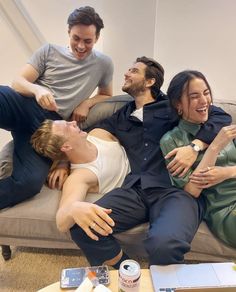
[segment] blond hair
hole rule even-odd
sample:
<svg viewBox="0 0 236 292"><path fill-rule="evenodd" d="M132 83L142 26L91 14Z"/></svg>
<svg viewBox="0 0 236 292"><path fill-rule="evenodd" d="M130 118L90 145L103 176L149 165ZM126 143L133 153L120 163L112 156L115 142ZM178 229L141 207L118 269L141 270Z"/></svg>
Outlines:
<svg viewBox="0 0 236 292"><path fill-rule="evenodd" d="M39 154L47 157L53 160L61 160L65 159L65 154L61 150L62 145L63 145L66 140L63 136L60 136L52 133L53 120L45 120L41 125L34 133L31 137L31 141L30 141L35 151Z"/></svg>

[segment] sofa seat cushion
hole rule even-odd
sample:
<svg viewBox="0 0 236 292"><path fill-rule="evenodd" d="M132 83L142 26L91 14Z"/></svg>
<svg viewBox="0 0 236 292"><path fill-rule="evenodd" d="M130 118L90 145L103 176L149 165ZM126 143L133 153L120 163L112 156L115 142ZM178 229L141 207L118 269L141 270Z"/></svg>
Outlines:
<svg viewBox="0 0 236 292"><path fill-rule="evenodd" d="M55 219L57 208L58 210L59 200L62 192L56 190L52 190L45 186L44 186L39 194L30 199L18 204L13 207L0 210L0 236L34 238L40 238L58 240L71 240L68 233L62 233L57 230ZM100 195L96 194L88 194L87 200L91 202L101 197Z"/></svg>
<svg viewBox="0 0 236 292"><path fill-rule="evenodd" d="M60 240L60 239L64 240L68 238L67 234L60 233L57 229L55 221L55 216L58 205L59 200L60 192L55 190L50 190L46 187L43 187L40 193L32 198L21 203L13 207L4 209L0 211L0 222L1 227L0 232L0 237L8 236L9 237L36 238L53 239Z"/></svg>

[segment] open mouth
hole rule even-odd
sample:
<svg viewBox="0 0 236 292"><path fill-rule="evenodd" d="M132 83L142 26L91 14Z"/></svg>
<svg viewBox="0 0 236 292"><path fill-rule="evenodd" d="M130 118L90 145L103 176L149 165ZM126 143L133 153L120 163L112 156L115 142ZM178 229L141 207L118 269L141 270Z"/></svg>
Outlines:
<svg viewBox="0 0 236 292"><path fill-rule="evenodd" d="M85 55L86 53L86 51L80 51L76 48L75 47L75 51L78 56L80 56L80 57Z"/></svg>
<svg viewBox="0 0 236 292"><path fill-rule="evenodd" d="M124 86L131 83L131 80L128 79L124 81Z"/></svg>
<svg viewBox="0 0 236 292"><path fill-rule="evenodd" d="M208 106L206 106L196 109L197 112L203 114L208 113Z"/></svg>

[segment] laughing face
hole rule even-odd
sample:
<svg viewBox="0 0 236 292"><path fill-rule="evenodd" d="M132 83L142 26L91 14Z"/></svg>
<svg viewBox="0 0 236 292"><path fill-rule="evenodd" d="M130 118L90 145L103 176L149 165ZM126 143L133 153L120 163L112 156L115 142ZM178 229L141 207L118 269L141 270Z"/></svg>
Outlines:
<svg viewBox="0 0 236 292"><path fill-rule="evenodd" d="M74 55L78 60L82 60L86 58L91 52L93 48L94 45L98 39L98 37L96 34L96 29L95 25L87 25L77 24L79 25L75 25L69 30L70 46L71 50Z"/></svg>
<svg viewBox="0 0 236 292"><path fill-rule="evenodd" d="M75 141L76 144L78 142L80 138L86 139L87 135L87 133L83 131L77 126L77 122L75 121L67 122L69 121L60 120L58 120L53 122L52 131L53 134L64 137L66 140L66 141L71 143L72 145Z"/></svg>
<svg viewBox="0 0 236 292"><path fill-rule="evenodd" d="M197 78L193 78L185 88L180 101L177 106L178 111L183 113L182 114L182 118L190 122L198 124L206 122L208 119L208 115L209 105L211 104L212 100L211 94L209 89L203 79Z"/></svg>
<svg viewBox="0 0 236 292"><path fill-rule="evenodd" d="M146 65L140 62L136 62L125 74L125 80L124 84L122 88L123 91L135 97L135 96L144 92L146 88L145 72L146 66Z"/></svg>

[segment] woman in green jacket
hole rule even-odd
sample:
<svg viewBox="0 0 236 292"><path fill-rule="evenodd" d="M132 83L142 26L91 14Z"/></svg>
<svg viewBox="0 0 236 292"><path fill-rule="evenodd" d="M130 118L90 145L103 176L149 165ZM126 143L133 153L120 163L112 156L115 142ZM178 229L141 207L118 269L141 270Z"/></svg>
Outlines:
<svg viewBox="0 0 236 292"><path fill-rule="evenodd" d="M201 72L195 71L184 71L177 74L171 81L167 93L173 109L177 111L181 118L178 126L164 135L161 140L161 148L168 164L170 161L168 153L173 152L175 148L183 146L190 145L195 153L197 158L191 169L187 172L177 177L173 171L170 175L173 185L184 189L191 195L195 197L204 196L206 203L206 212L205 219L212 232L219 238L231 246L236 247L236 143L233 138L236 138L236 125L232 125L222 128L212 143L208 146L200 141L192 142L202 123L208 121L208 114L211 109L212 99L211 89L205 77Z"/></svg>

